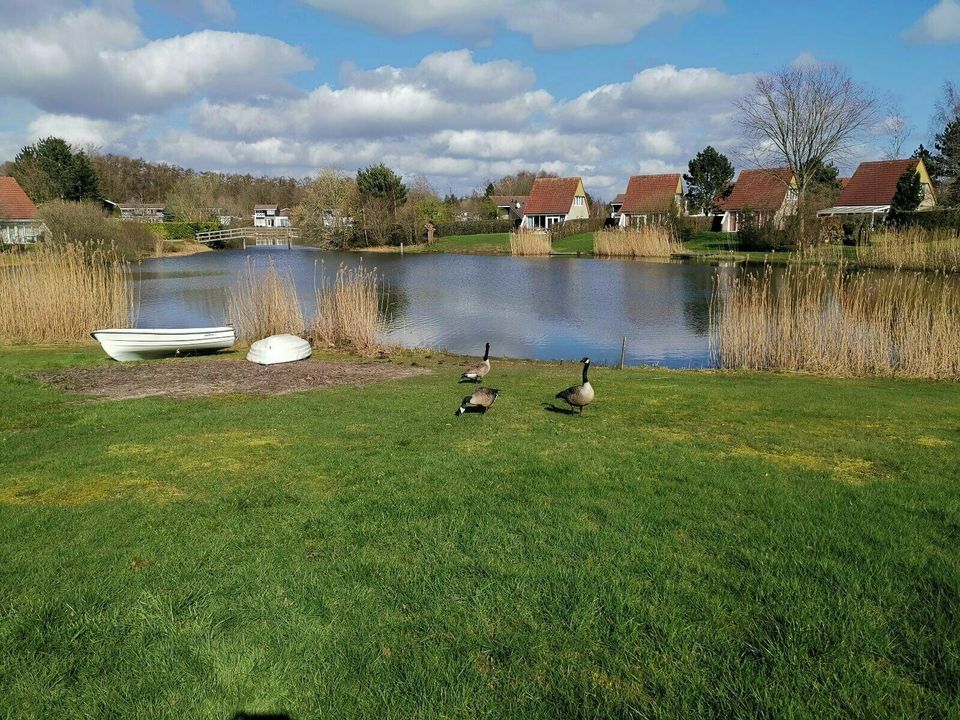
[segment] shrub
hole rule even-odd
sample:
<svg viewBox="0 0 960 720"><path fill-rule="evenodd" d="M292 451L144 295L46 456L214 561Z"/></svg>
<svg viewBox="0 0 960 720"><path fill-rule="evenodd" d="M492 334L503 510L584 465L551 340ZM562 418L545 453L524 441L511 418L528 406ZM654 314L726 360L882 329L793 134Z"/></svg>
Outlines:
<svg viewBox="0 0 960 720"><path fill-rule="evenodd" d="M515 230L513 220L504 220L496 219L491 220L450 221L435 223L434 237L444 237L462 235L467 235L510 232Z"/></svg>
<svg viewBox="0 0 960 720"><path fill-rule="evenodd" d="M196 222L176 221L178 222L160 223L143 223L149 230L157 236L163 239L174 240L192 240L197 233L214 230L218 230L222 227L219 222Z"/></svg>
<svg viewBox="0 0 960 720"><path fill-rule="evenodd" d="M910 227L918 227L928 230L948 229L960 235L960 207L946 207L927 210L919 210L908 212L892 212L888 214L886 221L888 225L901 228Z"/></svg>
<svg viewBox="0 0 960 720"><path fill-rule="evenodd" d="M155 252L156 237L144 223L117 220L107 216L98 202L77 202L56 200L44 203L38 207L38 214L50 231L50 239L54 244L103 242L111 246L118 255L125 259L135 259Z"/></svg>
<svg viewBox="0 0 960 720"><path fill-rule="evenodd" d="M740 250L748 252L767 252L788 249L791 245L789 238L789 228L779 228L775 222L763 219L751 212L745 212L742 216L740 229L737 233L737 240Z"/></svg>
<svg viewBox="0 0 960 720"><path fill-rule="evenodd" d="M570 220L560 223L555 223L550 227L549 231L552 241L555 242L560 239L587 232L594 232L603 229L606 218L587 218Z"/></svg>

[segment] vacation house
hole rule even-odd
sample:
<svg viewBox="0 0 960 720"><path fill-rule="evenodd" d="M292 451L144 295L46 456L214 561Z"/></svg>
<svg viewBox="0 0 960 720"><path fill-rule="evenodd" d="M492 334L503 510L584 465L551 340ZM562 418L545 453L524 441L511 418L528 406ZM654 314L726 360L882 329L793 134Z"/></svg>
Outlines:
<svg viewBox="0 0 960 720"><path fill-rule="evenodd" d="M589 208L585 192L580 177L568 178L536 178L523 210L522 227L526 229L547 229L554 224L568 220L589 218Z"/></svg>
<svg viewBox="0 0 960 720"><path fill-rule="evenodd" d="M501 196L493 195L489 197L497 209L497 217L501 220L509 220L513 221L514 227L519 226L523 216L523 209L526 203L528 196L523 195L517 196Z"/></svg>
<svg viewBox="0 0 960 720"><path fill-rule="evenodd" d="M624 193L618 193L609 204L611 218L619 220L622 206L624 201L625 195Z"/></svg>
<svg viewBox="0 0 960 720"><path fill-rule="evenodd" d="M737 232L747 217L751 217L758 225L773 221L778 225L782 224L785 218L796 213L798 202L798 195L796 179L792 171L788 168L742 170L730 194L718 204L718 208L723 214L720 228L724 232Z"/></svg>
<svg viewBox="0 0 960 720"><path fill-rule="evenodd" d="M678 172L673 174L645 175L633 176L629 179L627 189L623 196L619 214L619 227L634 227L650 223L661 223L668 219L671 213L683 214L684 210L682 178Z"/></svg>
<svg viewBox="0 0 960 720"><path fill-rule="evenodd" d="M936 201L929 175L922 159L912 159L865 162L860 164L855 172L844 185L835 206L819 211L817 216L858 216L871 218L871 225L878 216L882 219L889 212L899 179L907 172L914 171L919 175L923 192L923 198L918 209L923 210L934 208Z"/></svg>
<svg viewBox="0 0 960 720"><path fill-rule="evenodd" d="M121 220L150 223L164 223L167 219L164 202L140 202L132 201L119 203L106 199L102 199L103 204L109 211L118 215Z"/></svg>
<svg viewBox="0 0 960 720"><path fill-rule="evenodd" d="M37 209L14 177L0 177L0 244L23 244L36 242L42 238L46 228L42 222L37 216Z"/></svg>
<svg viewBox="0 0 960 720"><path fill-rule="evenodd" d="M254 227L275 228L286 227L290 227L289 209L280 209L278 205L256 205L253 213Z"/></svg>

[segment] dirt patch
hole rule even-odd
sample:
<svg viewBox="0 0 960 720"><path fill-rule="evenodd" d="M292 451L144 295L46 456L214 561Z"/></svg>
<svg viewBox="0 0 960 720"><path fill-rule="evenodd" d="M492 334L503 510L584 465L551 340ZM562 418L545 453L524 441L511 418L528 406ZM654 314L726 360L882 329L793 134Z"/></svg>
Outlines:
<svg viewBox="0 0 960 720"><path fill-rule="evenodd" d="M350 363L306 361L267 366L243 361L188 361L174 360L120 364L97 368L83 368L54 372L37 373L31 376L65 390L111 400L142 398L151 396L196 397L228 393L244 393L277 395L343 384L361 385L405 378L431 372L423 367L407 367L386 363Z"/></svg>

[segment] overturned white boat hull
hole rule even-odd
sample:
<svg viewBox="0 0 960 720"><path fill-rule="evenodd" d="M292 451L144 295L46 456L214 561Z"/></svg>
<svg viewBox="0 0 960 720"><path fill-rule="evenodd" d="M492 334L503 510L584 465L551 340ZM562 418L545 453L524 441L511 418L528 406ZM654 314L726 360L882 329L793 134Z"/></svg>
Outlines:
<svg viewBox="0 0 960 720"><path fill-rule="evenodd" d="M209 353L232 347L236 340L234 327L217 327L170 329L105 329L94 331L91 335L99 341L106 353L112 358L119 361L130 361L190 354Z"/></svg>
<svg viewBox="0 0 960 720"><path fill-rule="evenodd" d="M257 341L252 344L247 355L247 360L263 365L267 365L298 361L308 358L312 352L311 344L306 340L291 334L278 334Z"/></svg>

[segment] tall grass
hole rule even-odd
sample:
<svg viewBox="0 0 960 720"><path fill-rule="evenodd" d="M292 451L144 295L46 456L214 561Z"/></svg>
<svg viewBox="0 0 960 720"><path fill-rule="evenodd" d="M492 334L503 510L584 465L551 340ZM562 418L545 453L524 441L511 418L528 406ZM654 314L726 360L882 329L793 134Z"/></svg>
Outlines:
<svg viewBox="0 0 960 720"><path fill-rule="evenodd" d="M249 343L274 334L287 333L303 335L305 327L303 313L292 278L288 272L279 272L271 260L265 273L258 274L255 261L248 259L239 275L237 285L230 290L228 300L228 317L236 331L239 343Z"/></svg>
<svg viewBox="0 0 960 720"><path fill-rule="evenodd" d="M35 343L90 341L90 332L98 328L129 327L133 306L132 282L129 264L121 259L113 247L102 244L67 243L59 245L39 244L25 262L0 269L0 341Z"/></svg>
<svg viewBox="0 0 960 720"><path fill-rule="evenodd" d="M952 230L927 231L917 226L900 230L887 230L873 235L868 244L857 245L857 259L862 266L910 270L932 270L948 273L960 273L960 241Z"/></svg>
<svg viewBox="0 0 960 720"><path fill-rule="evenodd" d="M668 257L681 250L681 244L670 226L650 224L639 227L620 230L598 231L594 237L594 255L601 257Z"/></svg>
<svg viewBox="0 0 960 720"><path fill-rule="evenodd" d="M511 255L518 256L546 256L551 254L552 250L551 238L550 234L546 232L526 231L512 231L509 238L510 242Z"/></svg>
<svg viewBox="0 0 960 720"><path fill-rule="evenodd" d="M960 282L941 274L848 272L842 268L789 265L779 272L768 265L760 274L717 279L710 314L710 336L712 356L718 367L804 371L834 376L902 376L960 380Z"/></svg>
<svg viewBox="0 0 960 720"><path fill-rule="evenodd" d="M380 294L379 279L375 269L367 270L361 265L356 268L348 268L341 264L332 285L325 280L316 291L316 315L314 327L314 337L317 342L330 346L350 348L358 352L369 352L379 347L381 334L385 325L385 311Z"/></svg>

